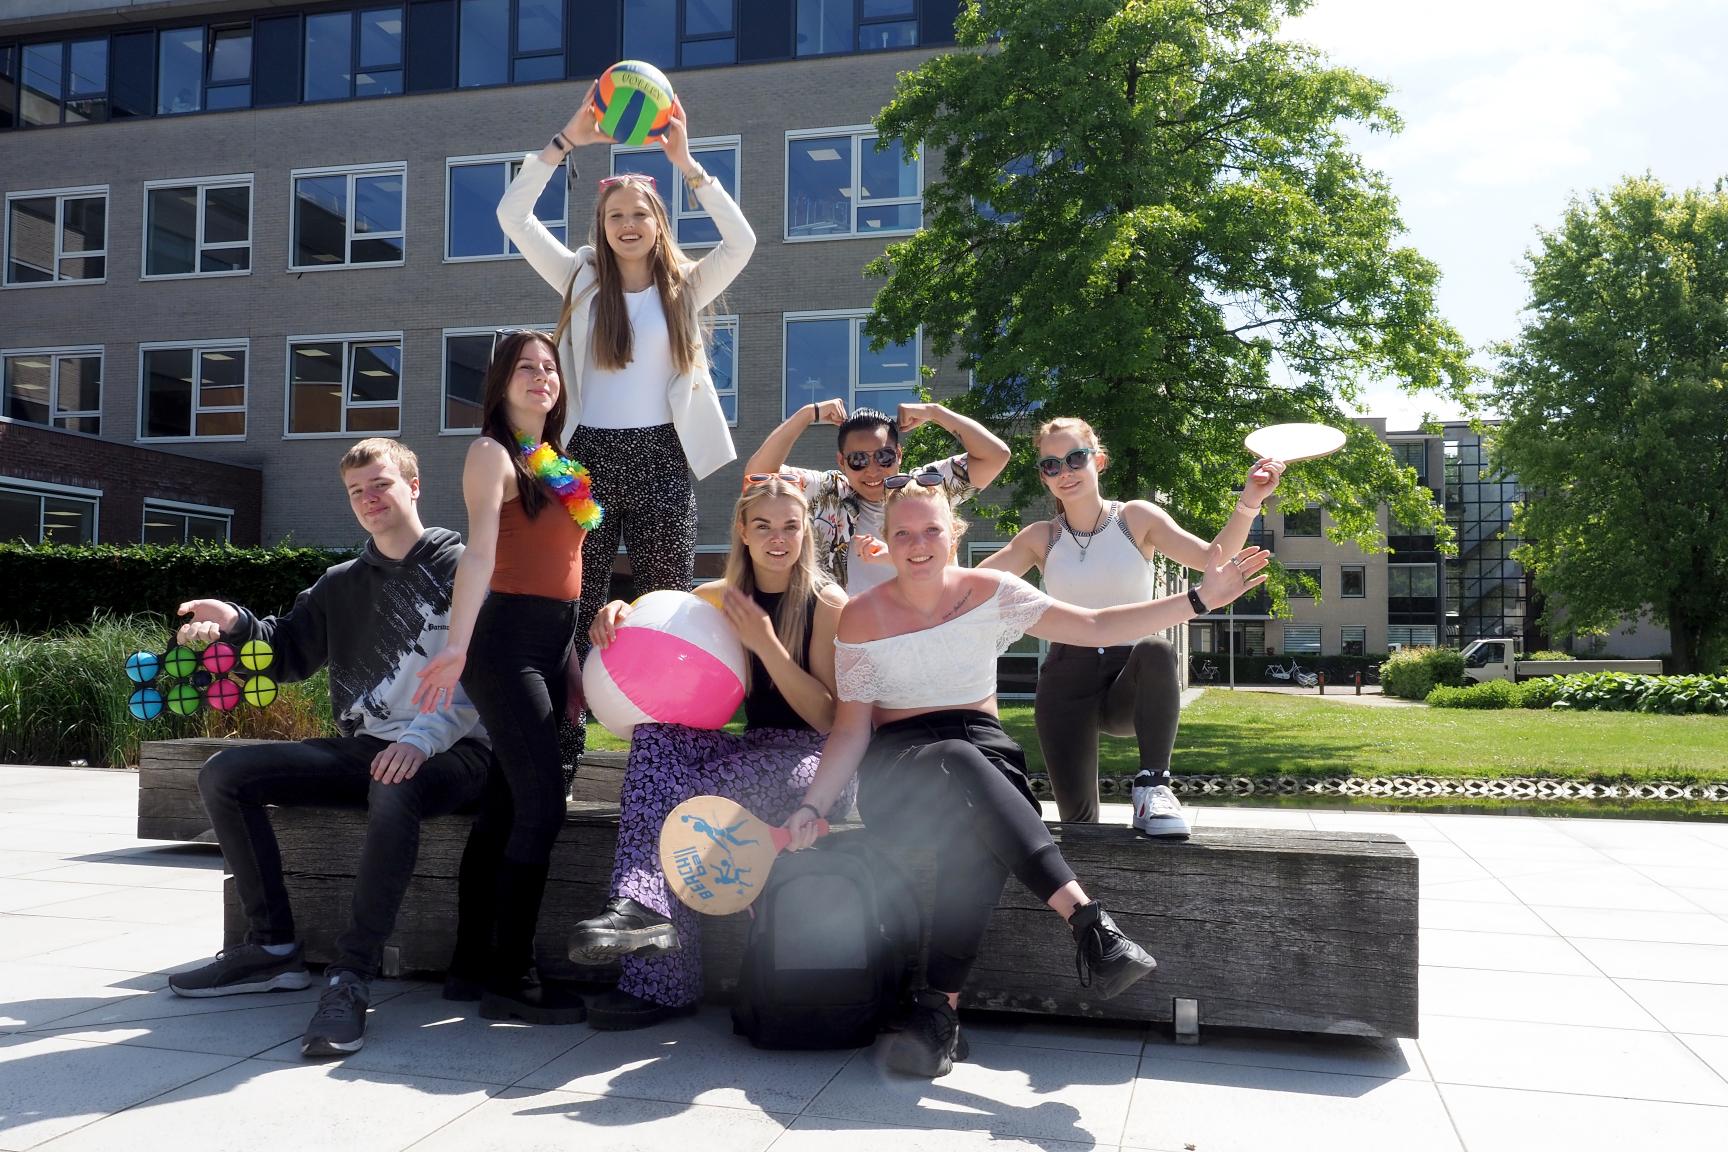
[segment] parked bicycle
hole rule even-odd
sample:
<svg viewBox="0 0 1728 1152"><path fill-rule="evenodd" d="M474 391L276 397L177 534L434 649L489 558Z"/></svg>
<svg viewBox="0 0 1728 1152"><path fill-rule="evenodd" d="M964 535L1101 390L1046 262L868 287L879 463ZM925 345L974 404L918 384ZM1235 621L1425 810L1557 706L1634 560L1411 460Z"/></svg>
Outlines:
<svg viewBox="0 0 1728 1152"><path fill-rule="evenodd" d="M1200 682L1209 684L1216 683L1219 679L1220 673L1216 665L1211 660L1207 660L1193 667L1192 671L1194 679Z"/></svg>
<svg viewBox="0 0 1728 1152"><path fill-rule="evenodd" d="M1270 679L1287 683L1293 682L1302 687L1315 687L1318 683L1318 674L1302 668L1292 655L1288 668L1274 663L1266 667L1266 675Z"/></svg>

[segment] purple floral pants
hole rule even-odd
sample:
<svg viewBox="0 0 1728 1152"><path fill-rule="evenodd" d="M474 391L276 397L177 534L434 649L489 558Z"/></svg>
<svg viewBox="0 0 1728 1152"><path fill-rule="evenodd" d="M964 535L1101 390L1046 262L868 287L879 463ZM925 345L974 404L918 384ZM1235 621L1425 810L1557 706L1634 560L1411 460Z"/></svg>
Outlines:
<svg viewBox="0 0 1728 1152"><path fill-rule="evenodd" d="M680 937L680 950L649 955L625 955L619 989L654 1003L676 1006L698 1002L703 990L700 942L700 916L669 894L659 862L658 841L664 818L680 803L696 795L719 795L737 801L766 823L780 824L793 812L816 772L824 736L811 730L759 729L740 734L690 728L673 724L644 724L635 728L621 793L621 822L611 891L671 919ZM844 797L836 809L843 811L850 801Z"/></svg>

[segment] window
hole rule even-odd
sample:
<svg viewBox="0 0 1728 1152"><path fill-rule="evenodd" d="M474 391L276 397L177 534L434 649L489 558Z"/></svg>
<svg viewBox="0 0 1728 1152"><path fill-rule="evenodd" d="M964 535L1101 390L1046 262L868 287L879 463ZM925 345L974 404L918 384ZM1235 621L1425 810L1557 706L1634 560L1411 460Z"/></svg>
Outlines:
<svg viewBox="0 0 1728 1152"><path fill-rule="evenodd" d="M1388 598L1435 598L1438 594L1437 569L1435 564L1388 564Z"/></svg>
<svg viewBox="0 0 1728 1152"><path fill-rule="evenodd" d="M517 0L514 54L511 81L517 83L564 79L563 41L563 0Z"/></svg>
<svg viewBox="0 0 1728 1152"><path fill-rule="evenodd" d="M623 0L623 56L628 59L640 59L664 69L676 68L677 33L676 12L678 0Z"/></svg>
<svg viewBox="0 0 1728 1152"><path fill-rule="evenodd" d="M78 41L42 43L0 48L0 128L11 127L16 121L27 127L41 127L109 119L109 40L105 37ZM14 81L19 78L21 63L22 107L15 104Z"/></svg>
<svg viewBox="0 0 1728 1152"><path fill-rule="evenodd" d="M308 102L348 98L352 95L353 15L350 11L309 15L305 20L303 99Z"/></svg>
<svg viewBox="0 0 1728 1152"><path fill-rule="evenodd" d="M1365 566L1342 566L1341 572L1340 598L1360 598L1365 596Z"/></svg>
<svg viewBox="0 0 1728 1152"><path fill-rule="evenodd" d="M504 84L508 82L510 66L510 0L461 0L459 13L458 62L458 85L463 88Z"/></svg>
<svg viewBox="0 0 1728 1152"><path fill-rule="evenodd" d="M290 105L298 102L302 88L302 55L303 37L301 16L296 15L258 19L254 24L255 68L253 106L258 107Z"/></svg>
<svg viewBox="0 0 1728 1152"><path fill-rule="evenodd" d="M1313 599L1322 592L1322 567L1286 564L1286 594L1291 598L1300 598ZM1312 581L1311 585L1304 586L1303 581Z"/></svg>
<svg viewBox="0 0 1728 1152"><path fill-rule="evenodd" d="M1284 635L1284 650L1286 654L1302 654L1321 655L1321 627L1317 625L1305 625L1285 624L1283 629Z"/></svg>
<svg viewBox="0 0 1728 1152"><path fill-rule="evenodd" d="M75 282L99 282L105 279L107 186L87 188L10 193L7 197L6 286Z"/></svg>
<svg viewBox="0 0 1728 1152"><path fill-rule="evenodd" d="M304 22L304 68L302 84L303 100L310 102L400 94L404 89L403 48L403 10L399 4L352 11L308 15Z"/></svg>
<svg viewBox="0 0 1728 1152"><path fill-rule="evenodd" d="M200 542L229 543L233 510L228 509L166 501L147 500L144 505L141 543L182 546Z"/></svg>
<svg viewBox="0 0 1728 1152"><path fill-rule="evenodd" d="M652 176L673 217L676 238L681 248L718 244L719 233L711 218L662 150L657 145L647 148L614 148L611 157L613 174L634 172ZM691 141L692 156L727 192L735 201L739 201L739 138L731 137Z"/></svg>
<svg viewBox="0 0 1728 1152"><path fill-rule="evenodd" d="M1284 512L1284 530L1287 537L1318 537L1321 533L1321 509L1317 506L1304 508L1293 508Z"/></svg>
<svg viewBox="0 0 1728 1152"><path fill-rule="evenodd" d="M358 25L358 67L355 74L354 95L361 98L402 93L404 89L403 74L403 11L400 5L362 10L355 15Z"/></svg>
<svg viewBox="0 0 1728 1152"><path fill-rule="evenodd" d="M216 178L187 182L152 182L146 184L144 278L242 274L250 271L250 234L252 179L249 175Z"/></svg>
<svg viewBox="0 0 1728 1152"><path fill-rule="evenodd" d="M66 487L7 477L0 481L0 541L21 540L30 543L87 544L96 542L100 490Z"/></svg>
<svg viewBox="0 0 1728 1152"><path fill-rule="evenodd" d="M17 126L17 99L18 51L16 45L0 45L0 131L11 129Z"/></svg>
<svg viewBox="0 0 1728 1152"><path fill-rule="evenodd" d="M163 30L158 37L157 96L156 112L165 115L200 111L203 106L202 97L205 53L205 27L201 26Z"/></svg>
<svg viewBox="0 0 1728 1152"><path fill-rule="evenodd" d="M1413 646L1434 646L1437 642L1437 626L1410 626L1388 625L1388 645Z"/></svg>
<svg viewBox="0 0 1728 1152"><path fill-rule="evenodd" d="M876 150L877 137L873 131L861 130L838 133L787 134L786 240L826 239L864 235L894 235L915 232L922 225L921 160L907 157L899 141L892 139L881 153Z"/></svg>
<svg viewBox="0 0 1728 1152"><path fill-rule="evenodd" d="M64 349L14 350L3 353L4 416L12 419L72 431L100 434L103 353L100 347Z"/></svg>
<svg viewBox="0 0 1728 1152"><path fill-rule="evenodd" d="M489 260L518 256L520 252L505 237L497 222L496 209L504 191L521 167L520 154L487 156L453 158L447 161L445 256L446 261ZM565 242L568 182L561 169L548 182L536 204L535 215L557 239Z"/></svg>
<svg viewBox="0 0 1728 1152"><path fill-rule="evenodd" d="M154 114L156 100L155 85L156 44L154 31L143 31L113 36L110 45L110 116L114 119L147 117Z"/></svg>
<svg viewBox="0 0 1728 1152"><path fill-rule="evenodd" d="M25 45L22 50L22 80L21 123L27 127L58 125L61 120L61 102L63 94L64 43Z"/></svg>
<svg viewBox="0 0 1728 1152"><path fill-rule="evenodd" d="M728 425L737 427L737 386L736 377L738 316L716 316L709 319L707 352L712 380Z"/></svg>
<svg viewBox="0 0 1728 1152"><path fill-rule="evenodd" d="M1366 626L1340 626L1340 654L1347 656L1364 656L1366 652Z"/></svg>
<svg viewBox="0 0 1728 1152"><path fill-rule="evenodd" d="M441 432L476 431L480 427L485 375L496 339L496 331L492 329L464 328L443 330L444 352L443 398Z"/></svg>
<svg viewBox="0 0 1728 1152"><path fill-rule="evenodd" d="M288 342L288 386L286 432L288 436L376 434L394 434L400 431L401 364L401 334L394 333L303 337L291 337Z"/></svg>
<svg viewBox="0 0 1728 1152"><path fill-rule="evenodd" d="M456 13L455 0L414 0L410 5L406 49L408 62L407 89L412 92L451 90L456 85Z"/></svg>
<svg viewBox="0 0 1728 1152"><path fill-rule="evenodd" d="M139 439L241 439L245 438L248 367L248 345L246 341L212 342L189 344L146 344L140 346L140 396Z"/></svg>
<svg viewBox="0 0 1728 1152"><path fill-rule="evenodd" d="M405 164L386 164L354 169L323 169L294 171L293 242L290 270L297 271L368 264L402 264L404 253L403 239Z"/></svg>
<svg viewBox="0 0 1728 1152"><path fill-rule="evenodd" d="M871 407L893 415L900 403L919 401L920 361L918 339L872 351L863 327L868 313L790 313L785 316L783 415L787 416L811 402L840 396L848 408Z"/></svg>
<svg viewBox="0 0 1728 1152"><path fill-rule="evenodd" d="M224 27L212 27L209 31L205 85L205 106L212 110L250 107L252 91L253 30L248 23Z"/></svg>
<svg viewBox="0 0 1728 1152"><path fill-rule="evenodd" d="M735 63L737 59L736 38L737 19L734 0L623 0L623 49L625 58L644 60L664 69L691 68Z"/></svg>
<svg viewBox="0 0 1728 1152"><path fill-rule="evenodd" d="M1418 483L1427 484L1427 441L1400 441L1389 443L1395 462L1401 467L1413 468L1417 473Z"/></svg>
<svg viewBox="0 0 1728 1152"><path fill-rule="evenodd" d="M797 0L796 55L803 56L877 50L917 46L918 41L916 0Z"/></svg>

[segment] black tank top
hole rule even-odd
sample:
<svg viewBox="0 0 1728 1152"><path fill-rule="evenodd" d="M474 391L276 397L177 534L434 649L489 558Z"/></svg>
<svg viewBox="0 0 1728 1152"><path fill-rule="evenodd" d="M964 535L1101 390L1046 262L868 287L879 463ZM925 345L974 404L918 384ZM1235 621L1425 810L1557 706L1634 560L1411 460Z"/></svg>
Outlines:
<svg viewBox="0 0 1728 1152"><path fill-rule="evenodd" d="M812 728L785 699L760 659L750 653L751 687L745 699L746 729L766 728L808 730ZM770 593L757 589L752 594L754 602L773 619L784 593ZM813 620L817 596L811 594L806 610L804 650L800 664L808 669Z"/></svg>

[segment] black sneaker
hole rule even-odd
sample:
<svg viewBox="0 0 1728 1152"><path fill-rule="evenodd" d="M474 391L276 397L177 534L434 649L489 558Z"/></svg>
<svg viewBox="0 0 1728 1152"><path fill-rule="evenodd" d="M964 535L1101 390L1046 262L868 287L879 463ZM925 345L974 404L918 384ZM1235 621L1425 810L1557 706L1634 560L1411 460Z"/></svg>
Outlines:
<svg viewBox="0 0 1728 1152"><path fill-rule="evenodd" d="M489 984L480 998L479 1014L484 1019L501 1021L515 1019L534 1024L561 1025L581 1023L587 1018L586 1004L580 994L560 983L544 984L531 972L502 986Z"/></svg>
<svg viewBox="0 0 1728 1152"><path fill-rule="evenodd" d="M960 1032L957 1014L944 994L925 988L913 995L914 1005L901 1030L890 1037L885 1054L886 1065L894 1071L927 1078L935 1078L949 1074L955 1061L964 1061L969 1055L969 1045Z"/></svg>
<svg viewBox="0 0 1728 1152"><path fill-rule="evenodd" d="M571 961L581 964L603 963L620 955L637 952L650 953L675 950L680 946L677 931L669 920L628 898L616 897L607 902L606 910L602 915L580 922L573 927L569 940L568 950Z"/></svg>
<svg viewBox="0 0 1728 1152"><path fill-rule="evenodd" d="M301 990L310 986L311 976L304 966L300 944L287 956L275 956L257 944L244 944L231 949L224 949L208 964L193 970L171 975L168 980L169 990L182 997L201 998L283 990Z"/></svg>
<svg viewBox="0 0 1728 1152"><path fill-rule="evenodd" d="M593 1000L588 1006L588 1025L596 1030L619 1031L640 1029L670 1018L692 1015L699 1009L697 1003L676 1006L659 1004L614 988Z"/></svg>
<svg viewBox="0 0 1728 1152"><path fill-rule="evenodd" d="M1081 986L1092 988L1099 1000L1111 999L1154 970L1157 962L1119 929L1101 903L1091 902L1079 906L1071 916L1069 923L1077 944L1076 969Z"/></svg>
<svg viewBox="0 0 1728 1152"><path fill-rule="evenodd" d="M302 1040L302 1056L310 1058L341 1056L358 1051L363 1046L369 997L369 985L353 972L346 970L333 970Z"/></svg>

